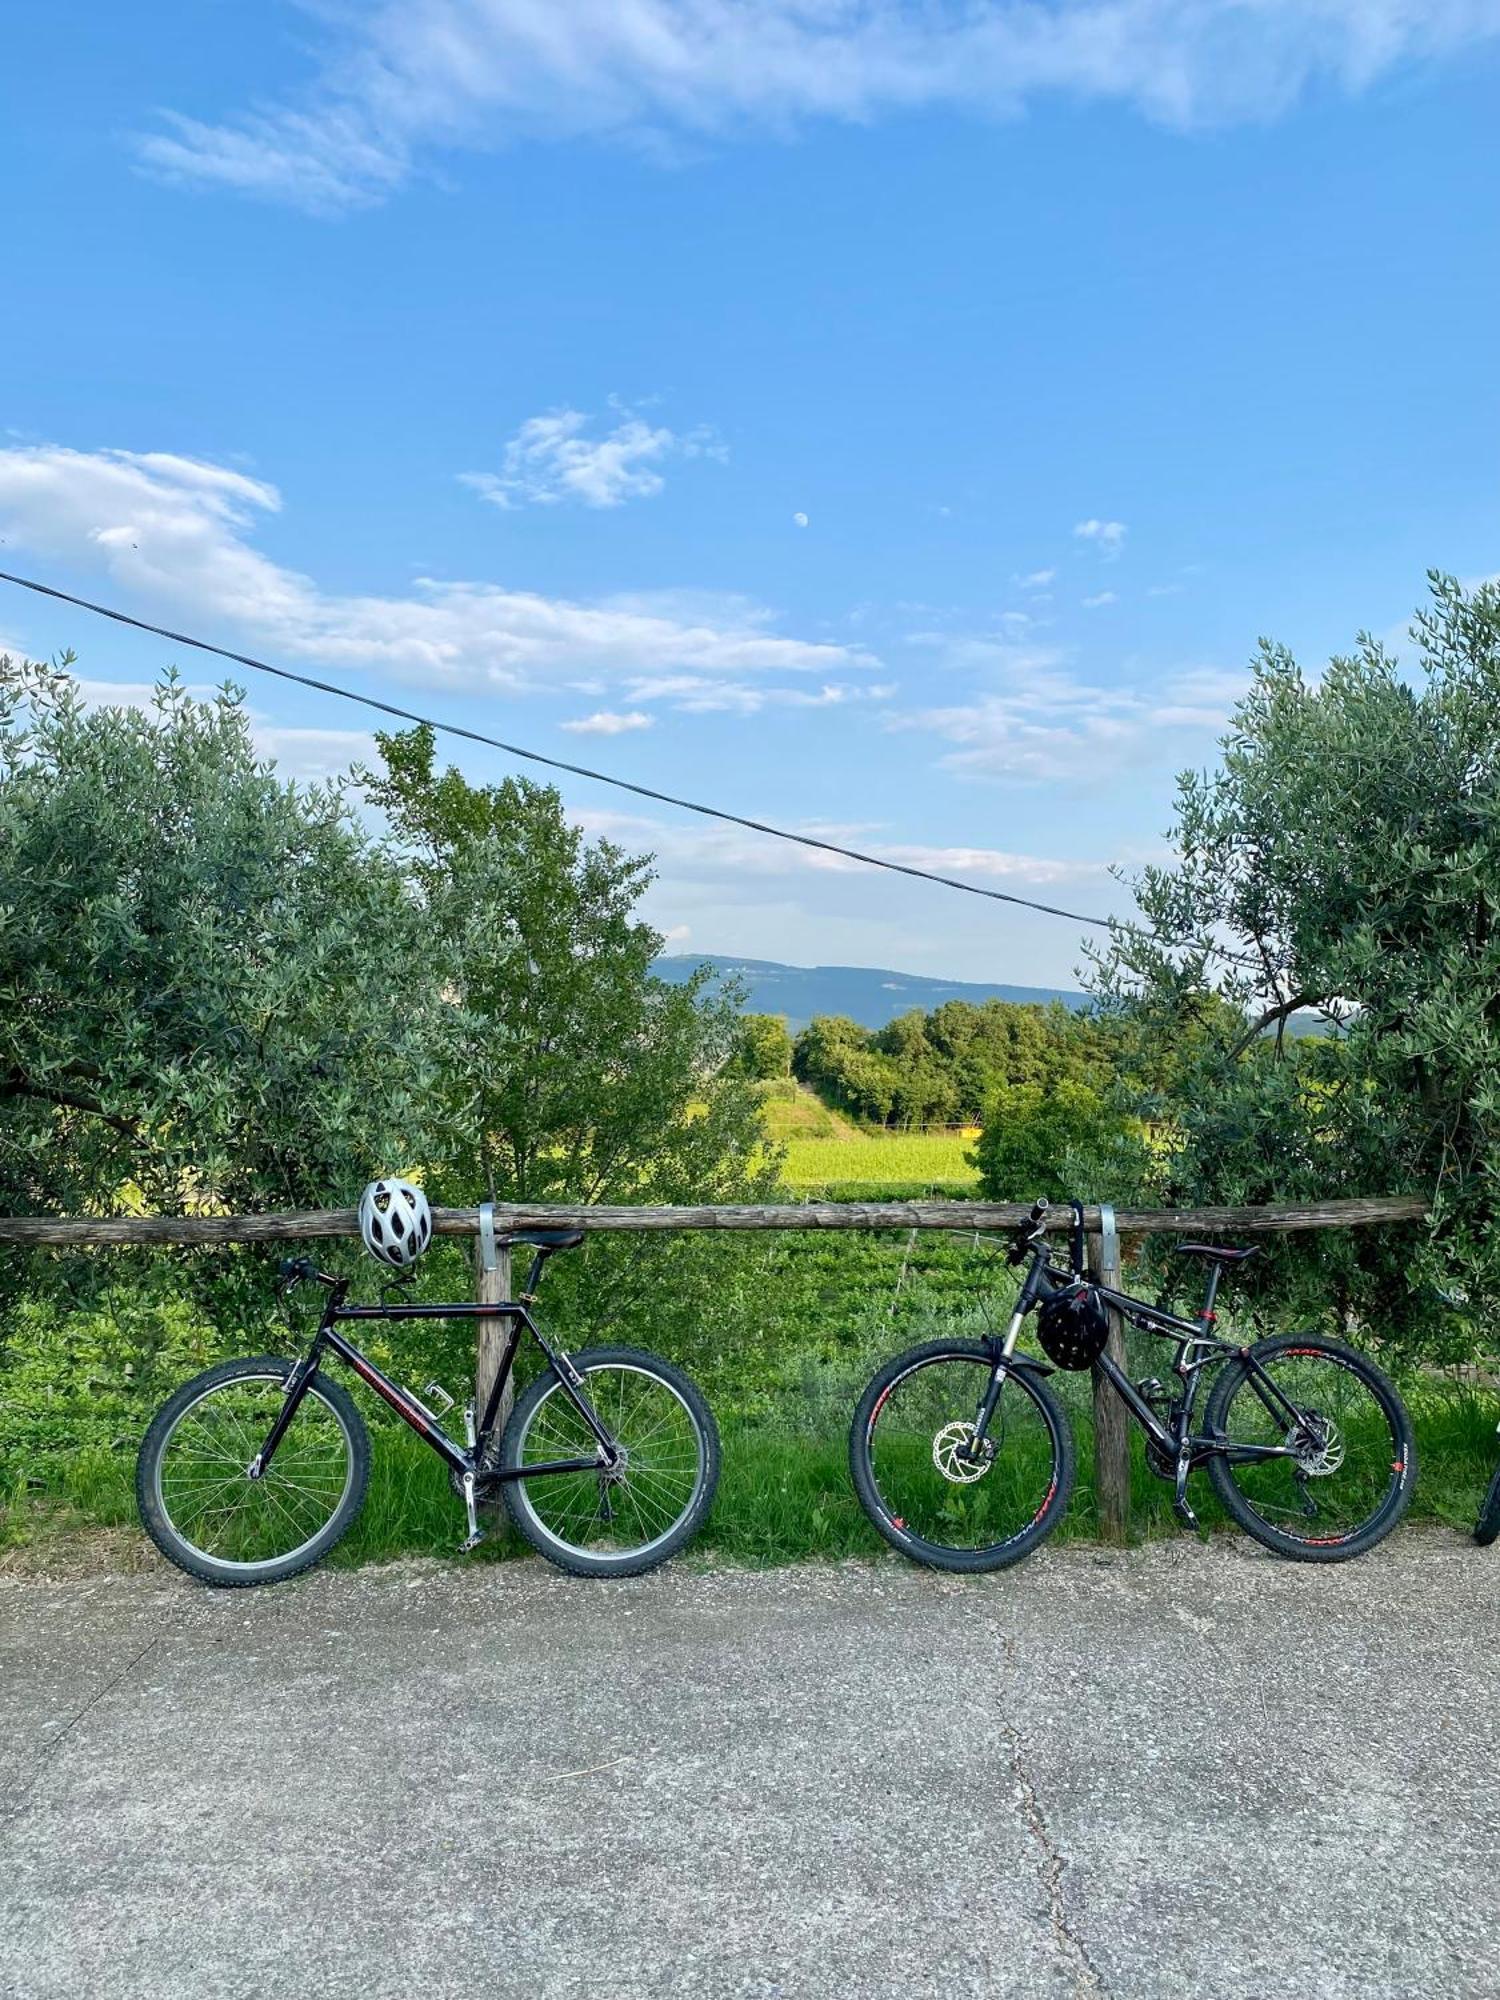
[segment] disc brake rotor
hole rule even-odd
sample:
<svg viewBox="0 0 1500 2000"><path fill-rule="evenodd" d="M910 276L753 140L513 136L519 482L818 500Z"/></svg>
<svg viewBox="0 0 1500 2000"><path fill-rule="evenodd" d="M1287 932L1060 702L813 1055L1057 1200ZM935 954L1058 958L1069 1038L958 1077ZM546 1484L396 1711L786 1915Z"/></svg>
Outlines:
<svg viewBox="0 0 1500 2000"><path fill-rule="evenodd" d="M1345 1454L1344 1440L1332 1420L1310 1410L1299 1413L1300 1421L1288 1434L1286 1442L1295 1453L1298 1470L1309 1477L1325 1477L1337 1471L1343 1462Z"/></svg>
<svg viewBox="0 0 1500 2000"><path fill-rule="evenodd" d="M973 1484L985 1476L993 1461L995 1449L992 1439L978 1443L976 1426L972 1422L953 1421L935 1433L932 1448L933 1463L944 1478L952 1483ZM973 1450L977 1443L977 1455L965 1456L966 1450Z"/></svg>

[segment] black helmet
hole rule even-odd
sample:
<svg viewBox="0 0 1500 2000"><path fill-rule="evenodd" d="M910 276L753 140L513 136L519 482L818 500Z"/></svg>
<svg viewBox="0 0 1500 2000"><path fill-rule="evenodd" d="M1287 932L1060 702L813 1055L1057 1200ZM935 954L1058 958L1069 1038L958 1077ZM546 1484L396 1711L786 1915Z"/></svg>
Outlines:
<svg viewBox="0 0 1500 2000"><path fill-rule="evenodd" d="M1095 1287L1085 1282L1078 1280L1057 1287L1041 1301L1038 1312L1038 1340L1049 1359L1059 1368L1071 1370L1088 1369L1104 1350L1109 1331L1109 1319Z"/></svg>

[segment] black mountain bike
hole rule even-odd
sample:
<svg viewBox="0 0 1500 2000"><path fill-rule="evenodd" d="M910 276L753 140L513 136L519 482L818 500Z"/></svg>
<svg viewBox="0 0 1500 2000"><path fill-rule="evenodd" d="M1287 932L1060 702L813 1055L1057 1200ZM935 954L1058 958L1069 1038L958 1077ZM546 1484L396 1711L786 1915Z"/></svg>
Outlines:
<svg viewBox="0 0 1500 2000"><path fill-rule="evenodd" d="M714 1418L696 1386L667 1361L626 1346L598 1347L569 1356L545 1338L530 1311L547 1256L582 1243L583 1231L534 1230L505 1239L535 1250L525 1291L513 1302L346 1304L349 1280L321 1272L306 1258L281 1265L282 1283L318 1282L328 1291L312 1346L301 1361L270 1357L228 1361L203 1373L173 1394L151 1423L137 1459L137 1496L144 1527L164 1556L207 1584L243 1586L283 1580L318 1563L348 1531L364 1501L370 1466L369 1436L351 1397L323 1368L329 1354L343 1360L443 1459L468 1511L467 1550L481 1541L476 1503L500 1493L518 1530L539 1553L575 1576L631 1576L650 1570L676 1553L700 1527L715 1493L721 1456ZM430 1407L388 1379L340 1330L353 1322L481 1318L506 1320L509 1332L495 1383L478 1421L472 1401L465 1409L465 1445L450 1439ZM497 1417L524 1331L537 1340L547 1364L517 1400L495 1448ZM453 1402L435 1383L423 1394Z"/></svg>
<svg viewBox="0 0 1500 2000"><path fill-rule="evenodd" d="M1309 1562L1343 1561L1363 1553L1389 1534L1409 1506L1417 1466L1411 1421L1397 1391L1367 1358L1338 1341L1300 1333L1243 1346L1216 1336L1214 1302L1222 1272L1256 1252L1189 1243L1179 1249L1207 1263L1207 1292L1194 1321L1084 1279L1082 1209L1076 1204L1071 1270L1052 1266L1045 1238L1046 1202L1038 1202L1017 1236L1009 1261L1030 1264L1004 1337L935 1340L888 1361L865 1389L850 1431L851 1470L860 1501L878 1531L903 1554L940 1569L969 1572L998 1569L1024 1558L1055 1527L1070 1499L1076 1460L1067 1417L1046 1379L1055 1369L1015 1349L1024 1321L1033 1308L1115 1309L1130 1325L1176 1342L1173 1390L1152 1379L1133 1384L1107 1352L1054 1340L1070 1366L1095 1364L1143 1431L1150 1469L1173 1484L1175 1509L1186 1526L1198 1525L1184 1493L1190 1471L1203 1465L1225 1510L1251 1535L1278 1554ZM1201 1432L1193 1424L1203 1371L1224 1363L1208 1397Z"/></svg>
<svg viewBox="0 0 1500 2000"><path fill-rule="evenodd" d="M1475 1524L1474 1541L1481 1546L1490 1546L1500 1535L1500 1466L1497 1466L1489 1485Z"/></svg>

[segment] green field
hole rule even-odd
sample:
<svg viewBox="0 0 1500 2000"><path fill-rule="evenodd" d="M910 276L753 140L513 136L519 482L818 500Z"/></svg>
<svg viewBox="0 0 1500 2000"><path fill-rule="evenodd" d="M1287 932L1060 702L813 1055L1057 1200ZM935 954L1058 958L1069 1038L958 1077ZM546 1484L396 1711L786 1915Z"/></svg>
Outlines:
<svg viewBox="0 0 1500 2000"><path fill-rule="evenodd" d="M913 1133L874 1131L864 1128L832 1109L805 1088L786 1079L764 1087L762 1116L768 1138L784 1149L783 1178L791 1189L842 1189L854 1184L873 1191L889 1183L907 1196L925 1184L952 1191L977 1189L977 1176L967 1159L978 1133Z"/></svg>
<svg viewBox="0 0 1500 2000"><path fill-rule="evenodd" d="M909 1188L912 1183L928 1182L949 1187L977 1188L977 1177L966 1157L975 1143L972 1137L959 1134L885 1134L787 1139L783 1175L789 1186L799 1189L822 1187L833 1189L852 1183L873 1187L886 1182Z"/></svg>

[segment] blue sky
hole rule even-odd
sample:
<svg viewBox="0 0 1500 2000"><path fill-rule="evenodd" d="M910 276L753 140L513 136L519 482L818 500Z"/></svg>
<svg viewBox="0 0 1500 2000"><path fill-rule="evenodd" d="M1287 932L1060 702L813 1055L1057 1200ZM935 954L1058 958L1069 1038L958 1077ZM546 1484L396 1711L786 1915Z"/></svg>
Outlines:
<svg viewBox="0 0 1500 2000"><path fill-rule="evenodd" d="M1433 565L1473 578L1500 569L1496 100L1500 85L1500 0L975 0L967 6L856 0L403 0L400 6L12 3L0 95L7 309L0 327L0 564L557 754L1089 912L1127 907L1106 867L1160 854L1176 769L1206 761L1261 633L1316 664L1362 628L1399 633ZM1069 983L1080 937L1073 926L839 866L568 781L580 819L661 857L649 911L677 947L1022 982ZM88 682L139 689L172 650L5 591L0 640L41 655L72 645ZM359 712L264 681L249 688L266 748L296 773L338 768L365 739ZM461 753L476 779L507 768L499 755Z"/></svg>

